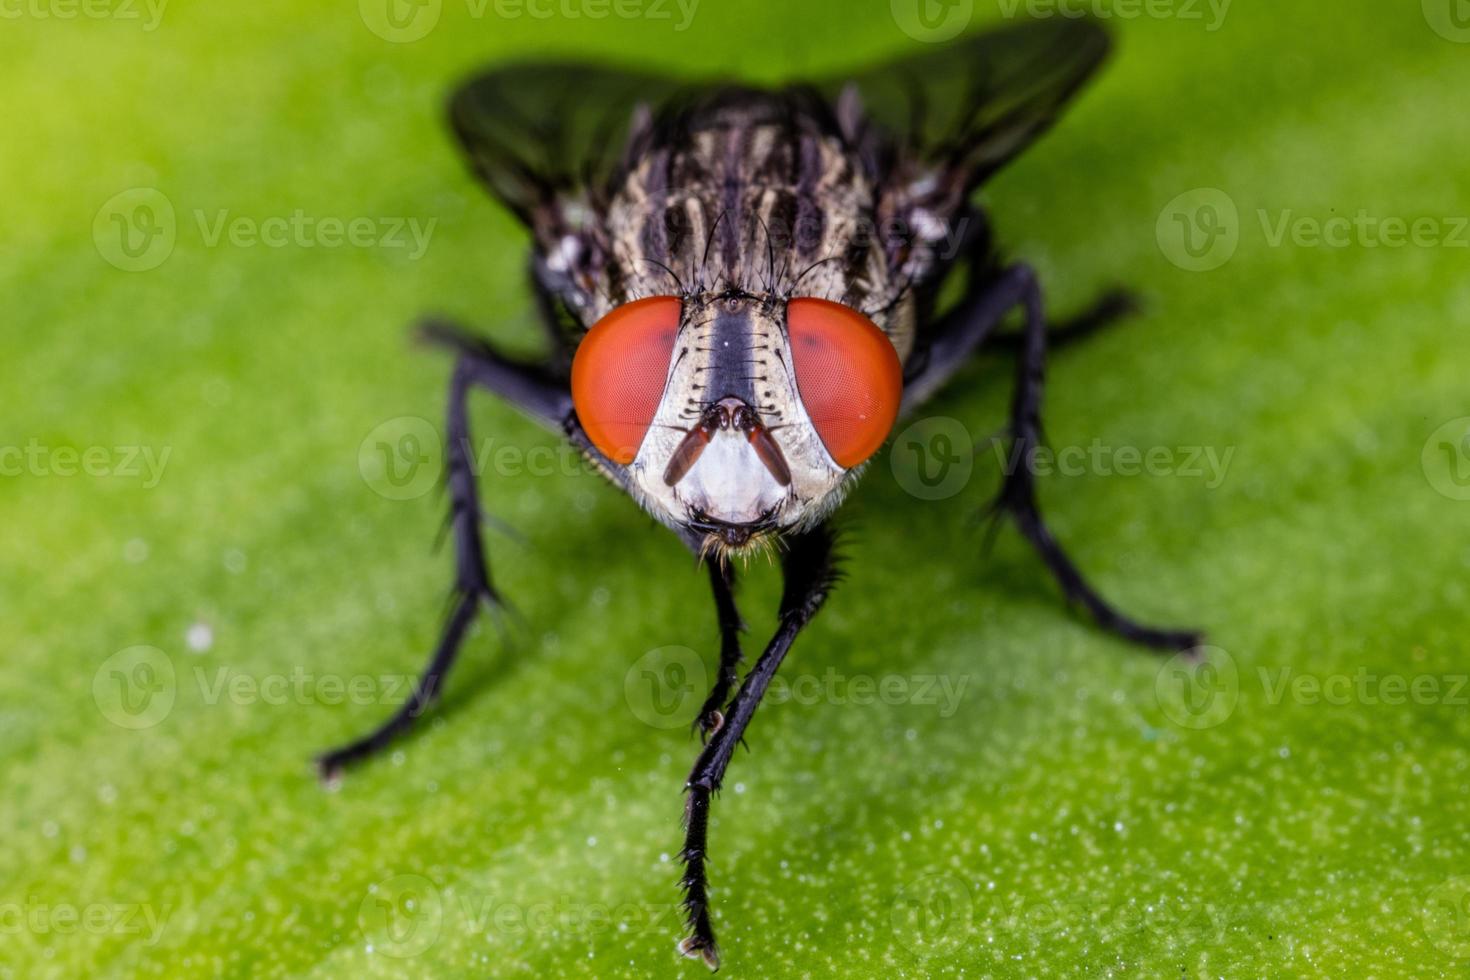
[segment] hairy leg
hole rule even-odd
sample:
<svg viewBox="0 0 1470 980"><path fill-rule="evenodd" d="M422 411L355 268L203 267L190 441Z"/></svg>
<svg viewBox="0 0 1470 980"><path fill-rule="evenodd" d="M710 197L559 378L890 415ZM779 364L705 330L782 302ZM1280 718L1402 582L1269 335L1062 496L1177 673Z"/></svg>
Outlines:
<svg viewBox="0 0 1470 980"><path fill-rule="evenodd" d="M742 660L740 633L745 629L733 597L735 574L733 567L727 562L712 558L707 562L716 608L721 640L719 663L715 682L695 721L695 726L705 742L720 729L724 722L723 709L738 678L738 667Z"/></svg>
<svg viewBox="0 0 1470 980"><path fill-rule="evenodd" d="M1011 413L1012 448L1006 459L1013 461L994 506L997 512L1011 515L1024 535L1036 549L1069 600L1082 605L1103 628L1139 644L1164 650L1186 650L1201 643L1201 634L1196 630L1164 629L1140 624L1116 609L1091 586L1048 529L1041 514L1036 497L1032 457L1041 443L1041 402L1044 389L1047 336L1040 285L1028 266L1016 265L1007 271L1007 280L1020 299L1024 317L1024 327Z"/></svg>
<svg viewBox="0 0 1470 980"><path fill-rule="evenodd" d="M468 393L473 386L486 387L549 427L560 427L571 410L571 398L540 366L520 363L502 356L483 343L442 322L428 322L422 331L427 339L459 351L451 380L446 423L446 481L451 506L450 525L456 557L452 607L435 648L408 701L381 725L363 736L317 757L318 772L325 781L335 781L345 767L379 752L410 727L436 701L482 603L499 610L503 604L489 577L483 546L477 484L472 464L467 413Z"/></svg>
<svg viewBox="0 0 1470 980"><path fill-rule="evenodd" d="M778 630L744 680L727 710L724 722L701 751L687 782L685 843L680 855L686 869L681 882L685 892L684 904L690 934L678 947L686 956L701 958L712 970L719 967L719 952L710 918L706 862L708 821L712 795L719 789L736 746L740 742L768 686L801 629L811 620L826 598L836 579L832 533L826 525L790 538L782 560L784 583Z"/></svg>

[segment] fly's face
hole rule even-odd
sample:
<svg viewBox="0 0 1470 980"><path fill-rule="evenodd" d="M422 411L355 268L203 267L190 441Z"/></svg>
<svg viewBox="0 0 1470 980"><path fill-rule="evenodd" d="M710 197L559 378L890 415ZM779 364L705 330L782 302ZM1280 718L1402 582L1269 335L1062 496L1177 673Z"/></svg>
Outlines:
<svg viewBox="0 0 1470 980"><path fill-rule="evenodd" d="M827 300L802 297L788 299L730 291L718 294L640 299L612 310L592 327L577 350L572 373L573 397L579 421L599 451L625 467L642 505L667 525L704 536L705 548L726 552L760 544L766 533L811 526L837 506L850 477L882 444L899 412L903 370L888 337L861 313Z"/></svg>

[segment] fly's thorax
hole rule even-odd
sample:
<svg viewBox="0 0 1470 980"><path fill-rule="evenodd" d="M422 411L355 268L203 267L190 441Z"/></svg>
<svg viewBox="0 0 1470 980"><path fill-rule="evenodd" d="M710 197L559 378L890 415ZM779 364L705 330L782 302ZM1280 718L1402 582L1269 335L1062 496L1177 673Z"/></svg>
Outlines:
<svg viewBox="0 0 1470 980"><path fill-rule="evenodd" d="M668 291L672 283L680 292L702 293L729 290L756 294L825 297L872 313L904 359L912 348L912 322L902 318L881 322L904 295L914 278L906 260L913 236L902 221L880 208L879 196L860 159L838 134L824 131L811 120L799 125L783 96L752 94L738 106L709 111L680 132L683 138L646 155L628 170L611 195L597 228L603 239L593 251L606 257L597 288L588 291L600 305L584 312L589 323L627 300Z"/></svg>
<svg viewBox="0 0 1470 980"><path fill-rule="evenodd" d="M826 449L800 397L782 300L748 295L686 296L663 399L629 470L646 506L665 523L703 529L726 528L726 543L736 544L761 531L804 526L826 514L840 501L842 487L851 471L837 464Z"/></svg>

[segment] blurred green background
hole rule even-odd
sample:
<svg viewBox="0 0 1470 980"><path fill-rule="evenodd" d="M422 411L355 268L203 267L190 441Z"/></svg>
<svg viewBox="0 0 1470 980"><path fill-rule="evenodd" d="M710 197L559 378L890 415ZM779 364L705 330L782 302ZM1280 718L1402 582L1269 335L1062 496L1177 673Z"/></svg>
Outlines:
<svg viewBox="0 0 1470 980"><path fill-rule="evenodd" d="M553 454L556 440L485 396L474 401L473 424L492 461L482 483L494 572L522 621L476 633L432 723L328 794L312 778L309 756L380 721L425 658L443 609L452 559L431 549L444 505L432 488L447 362L407 344L406 324L431 309L459 316L519 352L540 343L523 277L526 236L467 177L440 121L443 94L482 62L545 52L768 80L855 66L1048 4L781 3L434 0L418 7L356 4L17 1L0 24L0 80L5 88L1 475L0 976L694 976L704 969L674 954L682 781L698 747L686 730L716 641L704 574L627 499ZM1046 413L1053 447L1103 447L1042 485L1053 526L1106 593L1142 618L1205 628L1216 649L1194 673L1105 636L1066 608L1032 552L1008 529L987 556L972 516L995 488L1010 363L987 357L927 410L926 434L959 425L979 446L970 475L921 500L901 435L846 508L848 578L787 661L788 694L764 706L716 804L712 838L716 915L728 976L1041 977L1461 976L1470 952L1470 690L1464 689L1470 568L1469 171L1470 18L1459 2L1284 4L1100 4L1121 41L1114 61L1061 127L985 190L1005 243L1040 268L1054 310L1068 312L1115 282L1143 292L1147 314L1055 357ZM778 575L758 564L742 591L752 653L770 633ZM428 482L383 472L381 454L421 449ZM860 678L905 695L863 697ZM1220 472L1189 461L1208 448Z"/></svg>

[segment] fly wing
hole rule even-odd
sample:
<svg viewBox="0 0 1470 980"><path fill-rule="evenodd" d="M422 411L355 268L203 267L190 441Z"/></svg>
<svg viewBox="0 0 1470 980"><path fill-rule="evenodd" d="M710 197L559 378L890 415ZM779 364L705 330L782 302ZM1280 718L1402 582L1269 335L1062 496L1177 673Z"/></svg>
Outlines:
<svg viewBox="0 0 1470 980"><path fill-rule="evenodd" d="M553 240L558 231L577 224L581 204L595 204L629 157L636 157L638 144L646 140L660 108L680 90L679 84L667 78L573 63L535 62L494 69L469 80L452 94L449 104L450 122L475 173L490 191L546 240Z"/></svg>
<svg viewBox="0 0 1470 980"><path fill-rule="evenodd" d="M1054 123L1069 100L1104 61L1111 46L1106 32L1093 20L1056 17L1009 26L971 37L931 53L909 57L870 71L851 74L819 87L834 107L843 132L860 153L872 176L882 184L906 178L918 181L933 176L939 196L955 204L1034 141Z"/></svg>
<svg viewBox="0 0 1470 980"><path fill-rule="evenodd" d="M1093 20L1057 17L1005 27L868 71L850 73L818 87L835 108L845 133L876 174L927 169L962 196L1024 149L1056 121L1063 107L1104 60L1110 47L1106 32ZM535 228L537 217L585 189L595 194L613 181L625 159L650 137L654 119L678 96L694 97L701 88L656 75L572 63L536 62L495 69L470 79L451 95L449 119L477 175L499 199Z"/></svg>

